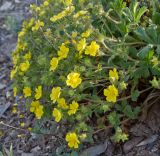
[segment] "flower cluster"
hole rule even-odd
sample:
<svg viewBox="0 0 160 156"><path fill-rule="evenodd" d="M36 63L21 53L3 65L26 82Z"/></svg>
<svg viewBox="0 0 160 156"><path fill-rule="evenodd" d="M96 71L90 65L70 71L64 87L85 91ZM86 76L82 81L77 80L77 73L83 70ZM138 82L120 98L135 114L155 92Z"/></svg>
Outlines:
<svg viewBox="0 0 160 156"><path fill-rule="evenodd" d="M41 119L42 116L44 112L43 111L43 105L41 105L39 101L33 101L31 104L30 108L30 112L35 113L37 119Z"/></svg>
<svg viewBox="0 0 160 156"><path fill-rule="evenodd" d="M42 4L38 6L32 4L31 9L33 16L31 19L24 21L21 32L18 35L18 41L16 49L12 54L13 67L10 76L13 81L13 92L14 96L21 95L26 99L27 107L29 104L30 112L39 120L49 117L59 123L65 121L72 124L67 128L68 132L65 136L69 147L77 149L80 143L87 140L91 140L91 134L98 129L106 126L106 123L111 123L117 133L119 140L123 141L126 136L122 131L120 123L121 117L129 117L133 119L138 110L137 108L133 108L127 103L138 98L139 91L137 86L140 79L142 81L143 76L149 77L151 73L158 73L159 69L159 57L152 50L148 52L148 47L139 52L138 50L142 48L143 44L137 48L138 43L145 43L146 41L139 41L142 37L135 37L140 34L135 31L139 24L129 17L125 18L124 12L116 13L121 10L114 8L117 1L108 4L113 12L113 20L110 15L106 16L104 4L100 1L84 0L44 0ZM134 34L134 39L139 38L138 42L128 43L127 38L130 42L130 34ZM159 87L159 82L155 77L151 82L153 86ZM132 25L128 24L128 20L137 26L131 30ZM96 121L96 127L91 126L90 122ZM101 125L98 124L99 118L104 118ZM125 22L119 23L119 16ZM143 58L143 63L140 63L139 57ZM143 55L147 52L147 56ZM127 99L123 98L127 95ZM95 119L91 119L94 115Z"/></svg>

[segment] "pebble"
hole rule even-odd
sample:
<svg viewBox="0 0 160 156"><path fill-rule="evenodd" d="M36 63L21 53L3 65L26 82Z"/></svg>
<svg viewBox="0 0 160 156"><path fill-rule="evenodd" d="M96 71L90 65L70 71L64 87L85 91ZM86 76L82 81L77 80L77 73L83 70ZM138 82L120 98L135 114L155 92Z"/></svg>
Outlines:
<svg viewBox="0 0 160 156"><path fill-rule="evenodd" d="M12 10L14 7L12 3L7 1L5 1L3 5L0 7L0 11L5 11Z"/></svg>

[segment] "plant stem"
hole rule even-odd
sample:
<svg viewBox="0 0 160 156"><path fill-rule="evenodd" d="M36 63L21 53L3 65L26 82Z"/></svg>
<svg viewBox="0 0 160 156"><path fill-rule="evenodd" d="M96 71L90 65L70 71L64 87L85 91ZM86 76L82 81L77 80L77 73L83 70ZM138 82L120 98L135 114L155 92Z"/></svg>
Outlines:
<svg viewBox="0 0 160 156"><path fill-rule="evenodd" d="M10 128L19 130L24 131L26 132L27 130L19 128L12 126L9 125L4 123L1 121L0 124L1 125L5 126Z"/></svg>
<svg viewBox="0 0 160 156"><path fill-rule="evenodd" d="M124 101L122 100L127 100L131 98L131 95L128 96L123 98L118 99L117 102ZM151 89L153 88L151 87L148 88L138 92L141 94L145 92L150 90Z"/></svg>

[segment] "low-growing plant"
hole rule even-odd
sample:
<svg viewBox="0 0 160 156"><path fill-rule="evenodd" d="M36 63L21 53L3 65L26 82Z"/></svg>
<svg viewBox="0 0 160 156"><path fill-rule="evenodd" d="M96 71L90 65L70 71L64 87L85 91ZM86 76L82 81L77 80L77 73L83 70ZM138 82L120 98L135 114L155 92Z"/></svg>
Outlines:
<svg viewBox="0 0 160 156"><path fill-rule="evenodd" d="M116 0L46 0L39 6L31 5L33 17L29 20L24 21L22 30L18 36L18 42L16 50L12 54L14 68L11 72L11 77L14 83L14 95L23 94L26 101L26 106L35 116L39 121L44 117L57 122L66 123L68 132L65 137L66 142L70 148L77 148L83 142L92 141L92 135L102 130L111 125L115 129L115 134L112 138L117 142L127 140L128 136L127 132L123 131L123 125L126 120L131 119L136 119L141 110L142 99L140 95L148 93L153 88L160 88L160 82L159 78L160 72L159 64L160 44L160 30L159 23L160 9L157 0L143 2Z"/></svg>
<svg viewBox="0 0 160 156"><path fill-rule="evenodd" d="M2 147L2 152L0 149L0 156L13 156L14 155L13 152L13 148L12 143L9 150L5 148Z"/></svg>
<svg viewBox="0 0 160 156"><path fill-rule="evenodd" d="M13 16L6 16L5 22L7 29L9 29L12 33L16 33L15 34L19 32L21 28L21 23L22 19L18 19L18 17L11 15Z"/></svg>

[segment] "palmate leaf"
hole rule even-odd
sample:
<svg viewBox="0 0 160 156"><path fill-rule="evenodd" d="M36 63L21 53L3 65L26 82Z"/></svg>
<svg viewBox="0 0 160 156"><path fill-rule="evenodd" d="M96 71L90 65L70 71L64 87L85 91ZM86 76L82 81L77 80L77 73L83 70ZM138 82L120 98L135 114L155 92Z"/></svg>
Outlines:
<svg viewBox="0 0 160 156"><path fill-rule="evenodd" d="M108 117L108 119L111 124L111 126L112 124L114 128L116 128L120 125L120 121L119 116L115 111L113 112L111 112Z"/></svg>
<svg viewBox="0 0 160 156"><path fill-rule="evenodd" d="M150 52L153 47L152 45L148 45L144 47L138 52L137 56L142 59L144 59L148 56Z"/></svg>
<svg viewBox="0 0 160 156"><path fill-rule="evenodd" d="M152 39L149 37L145 29L146 28L140 27L135 31L135 33L141 40L151 44L152 43L153 43Z"/></svg>
<svg viewBox="0 0 160 156"><path fill-rule="evenodd" d="M123 0L116 0L113 2L111 2L110 6L111 4L111 8L112 6L114 10L120 14L121 14L123 9L125 8L126 4L127 3L123 2Z"/></svg>
<svg viewBox="0 0 160 156"><path fill-rule="evenodd" d="M135 22L139 23L142 16L148 9L144 6L141 8L140 8L136 15L135 20ZM136 13L136 12L135 11L135 13Z"/></svg>
<svg viewBox="0 0 160 156"><path fill-rule="evenodd" d="M125 17L129 22L134 23L139 23L141 18L148 9L144 6L140 8L139 6L139 2L134 2L136 3L131 3L130 7L129 8L127 7L125 8L123 13L125 16Z"/></svg>
<svg viewBox="0 0 160 156"><path fill-rule="evenodd" d="M140 111L140 107L137 107L133 108L129 105L127 101L122 101L121 105L117 105L116 108L117 110L123 113L124 113L125 116L131 119L133 119L137 118L137 116Z"/></svg>
<svg viewBox="0 0 160 156"><path fill-rule="evenodd" d="M140 94L138 90L133 91L131 93L131 97L132 101L137 101L138 98ZM130 109L130 108L129 107L129 109Z"/></svg>
<svg viewBox="0 0 160 156"><path fill-rule="evenodd" d="M147 28L141 27L140 27L134 32L137 36L137 37L143 41L144 41L149 44L153 44L158 46L159 44L160 46L160 39L158 30L156 26L153 25Z"/></svg>

